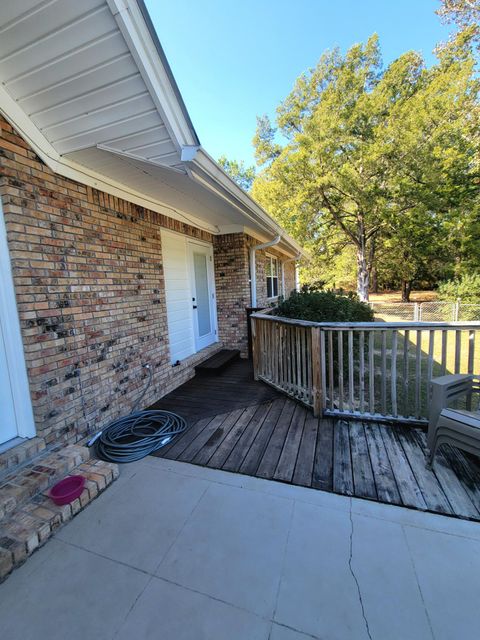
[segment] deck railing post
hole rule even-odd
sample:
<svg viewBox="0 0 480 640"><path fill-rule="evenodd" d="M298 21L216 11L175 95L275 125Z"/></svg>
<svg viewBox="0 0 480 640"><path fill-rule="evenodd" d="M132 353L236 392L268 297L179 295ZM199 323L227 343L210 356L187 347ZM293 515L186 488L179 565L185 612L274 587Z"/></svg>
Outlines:
<svg viewBox="0 0 480 640"><path fill-rule="evenodd" d="M260 351L259 338L257 330L258 329L256 320L254 317L250 317L251 326L252 344L252 357L253 363L254 381L259 379L258 371L259 359Z"/></svg>
<svg viewBox="0 0 480 640"><path fill-rule="evenodd" d="M444 374L449 370L462 373L475 371L480 341L480 322L416 322L318 323L274 316L266 313L257 313L251 318L254 377L282 391L312 408L315 416L374 419L425 424L428 417L429 399L426 392L433 377ZM343 356L348 347L348 361Z"/></svg>
<svg viewBox="0 0 480 640"><path fill-rule="evenodd" d="M321 329L318 327L311 327L311 339L312 361L312 379L313 411L315 417L322 417L324 403L322 373L323 369L321 360L324 355L321 348Z"/></svg>

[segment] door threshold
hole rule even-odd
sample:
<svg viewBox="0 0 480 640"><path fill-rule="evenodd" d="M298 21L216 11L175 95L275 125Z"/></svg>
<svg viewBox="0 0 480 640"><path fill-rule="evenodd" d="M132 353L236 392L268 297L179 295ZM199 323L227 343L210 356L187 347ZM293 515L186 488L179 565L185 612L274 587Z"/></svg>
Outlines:
<svg viewBox="0 0 480 640"><path fill-rule="evenodd" d="M0 454L4 453L10 449L15 447L27 441L27 438L16 437L14 438L9 440L4 443L0 444Z"/></svg>

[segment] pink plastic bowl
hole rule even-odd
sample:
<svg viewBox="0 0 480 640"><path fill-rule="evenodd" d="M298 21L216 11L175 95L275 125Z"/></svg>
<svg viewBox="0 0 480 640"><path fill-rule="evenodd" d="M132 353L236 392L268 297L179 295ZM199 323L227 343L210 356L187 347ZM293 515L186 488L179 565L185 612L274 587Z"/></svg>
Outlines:
<svg viewBox="0 0 480 640"><path fill-rule="evenodd" d="M68 476L56 484L50 489L49 494L50 498L58 505L64 505L70 503L81 495L85 485L85 478L80 475L75 475L73 476Z"/></svg>

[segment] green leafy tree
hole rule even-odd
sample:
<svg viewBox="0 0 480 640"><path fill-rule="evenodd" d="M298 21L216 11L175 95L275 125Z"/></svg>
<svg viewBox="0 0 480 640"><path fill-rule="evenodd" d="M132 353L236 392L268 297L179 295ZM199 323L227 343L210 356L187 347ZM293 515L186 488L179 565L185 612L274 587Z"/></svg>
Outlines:
<svg viewBox="0 0 480 640"><path fill-rule="evenodd" d="M452 23L456 24L460 31L472 26L478 26L480 23L480 0L440 0L441 7L436 12L446 24ZM478 38L478 30L477 35Z"/></svg>
<svg viewBox="0 0 480 640"><path fill-rule="evenodd" d="M229 160L223 155L218 159L218 163L223 169L244 191L249 192L252 186L255 176L255 167L253 166L247 167L243 161Z"/></svg>
<svg viewBox="0 0 480 640"><path fill-rule="evenodd" d="M450 260L445 259L447 240L447 232L442 222L442 218L427 210L415 209L415 215L405 216L398 225L394 225L379 240L377 248L375 265L378 273L379 285L389 289L401 288L402 302L409 302L411 293L414 283L421 286L430 288L439 280L448 277L453 272ZM429 232L425 233L426 228Z"/></svg>
<svg viewBox="0 0 480 640"><path fill-rule="evenodd" d="M466 274L459 278L457 278L441 283L438 288L438 292L440 300L453 301L461 300L465 303L480 303L480 273L472 273L470 274Z"/></svg>
<svg viewBox="0 0 480 640"><path fill-rule="evenodd" d="M401 245L413 224L427 221L422 233L430 234L427 211L443 217L474 199L477 190L475 158L476 144L477 83L473 73L474 62L470 44L472 34L463 35L440 51L437 65L428 70L419 54L409 51L383 70L377 36L372 36L365 45L355 44L343 57L338 50L325 53L315 68L298 79L292 92L278 108L275 128L262 118L254 141L261 170L254 183L252 193L292 234L316 254L321 254L330 237L340 237L356 251L357 294L361 300L368 300L369 280L375 258L375 247L379 238L389 237L395 250L395 237Z"/></svg>

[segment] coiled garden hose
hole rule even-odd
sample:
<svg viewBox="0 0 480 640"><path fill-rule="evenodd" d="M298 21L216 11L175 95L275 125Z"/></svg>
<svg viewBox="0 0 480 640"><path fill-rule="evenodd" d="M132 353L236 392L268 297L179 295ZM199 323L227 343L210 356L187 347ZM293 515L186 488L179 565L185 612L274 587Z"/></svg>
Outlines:
<svg viewBox="0 0 480 640"><path fill-rule="evenodd" d="M152 380L152 373L149 365L144 365L149 374L149 379L145 388L133 407L132 413L113 421L89 441L88 446L95 444L98 457L104 460L117 463L126 463L138 460L158 450L170 442L172 438L186 430L187 424L183 418L174 413L162 410L135 411L147 392Z"/></svg>

